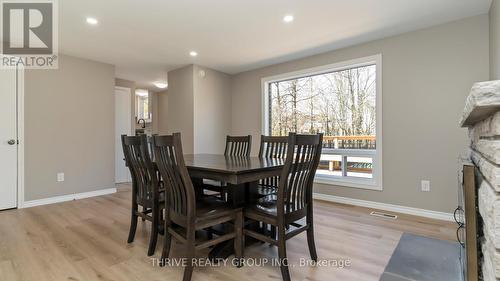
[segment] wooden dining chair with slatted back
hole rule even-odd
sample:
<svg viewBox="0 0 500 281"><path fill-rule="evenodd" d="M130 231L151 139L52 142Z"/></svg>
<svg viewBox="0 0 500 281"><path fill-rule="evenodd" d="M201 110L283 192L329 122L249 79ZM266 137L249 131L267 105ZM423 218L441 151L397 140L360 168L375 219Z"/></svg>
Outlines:
<svg viewBox="0 0 500 281"><path fill-rule="evenodd" d="M244 214L246 219L265 223L277 227L277 238L267 236L250 229L244 229L244 235L278 246L279 257L282 262L280 266L283 280L286 281L291 281L287 263L285 261L287 257L286 250L286 241L304 231L307 231L307 238L311 259L317 261L317 256L314 239L313 216L313 207L312 190L314 177L319 163L322 147L322 134L314 135L298 135L290 133L288 140L287 154L285 164L281 174L277 194L264 197L260 199L254 204L248 205L245 209ZM305 217L305 224L298 223ZM286 226L290 226L289 230Z"/></svg>
<svg viewBox="0 0 500 281"><path fill-rule="evenodd" d="M249 157L251 150L252 138L251 134L246 136L227 136L226 141L224 155L227 157ZM203 180L203 189L211 191L218 193L221 199L226 199L227 189L225 182L219 182L211 180Z"/></svg>
<svg viewBox="0 0 500 281"><path fill-rule="evenodd" d="M286 158L288 141L288 136L267 136L261 135L261 138L259 154L259 158L276 159L280 159L284 160ZM279 182L279 176L261 179L256 188L251 189L252 194L257 195L253 197L261 197L270 195L277 194ZM276 237L276 230L275 226L270 226L270 233L271 237ZM263 222L262 228L266 231L268 231L268 225Z"/></svg>
<svg viewBox="0 0 500 281"><path fill-rule="evenodd" d="M237 156L248 157L250 156L251 148L252 136L250 135L246 135L248 136L227 136L226 139L226 143L224 155L227 156Z"/></svg>
<svg viewBox="0 0 500 281"><path fill-rule="evenodd" d="M154 255L158 234L163 226L161 219L163 211L165 207L165 194L164 189L160 186L158 176L151 160L148 148L147 138L145 135L135 136L131 136L121 135L122 145L126 163L130 171L132 179L132 207L131 222L128 240L128 244L134 241L137 225L137 221L139 217L143 219L151 222L151 228L148 252L148 256ZM139 206L142 206L142 211L139 211Z"/></svg>
<svg viewBox="0 0 500 281"><path fill-rule="evenodd" d="M286 158L288 141L288 136L266 136L262 135L260 144L259 157L261 158L282 159L284 160ZM279 176L261 179L255 191L258 195L265 196L275 194L277 193L279 182Z"/></svg>
<svg viewBox="0 0 500 281"><path fill-rule="evenodd" d="M147 140L148 150L150 157L150 158L153 163L155 162L152 144L152 138L154 135L152 136L147 136ZM159 180L158 184L159 182L160 187L162 187L162 183L160 177L159 178L159 173L160 172L156 171L157 177ZM148 211L148 209L144 207L144 211ZM144 217L143 219L142 217L142 221L145 221ZM144 135L146 134L142 134L140 135Z"/></svg>
<svg viewBox="0 0 500 281"><path fill-rule="evenodd" d="M186 245L186 257L187 265L184 270L183 281L191 280L194 265L195 251L212 246L234 238L234 247L236 259L242 258L243 220L242 208L235 208L230 204L213 196L204 196L197 199L193 185L184 162L180 133L176 133L170 136L155 136L153 140L155 155L160 173L165 182L168 200L165 223L165 240L160 264L164 265L169 256L172 237ZM195 232L226 223L233 223L233 230L215 238L197 242L195 238Z"/></svg>
<svg viewBox="0 0 500 281"><path fill-rule="evenodd" d="M147 137L148 149L151 161L154 163L156 162L153 145L153 138L154 136L158 136L158 134L152 134L152 135ZM161 176L156 166L157 165L154 165L155 171L157 175L158 182L161 188L162 186L163 188L163 182L161 178Z"/></svg>

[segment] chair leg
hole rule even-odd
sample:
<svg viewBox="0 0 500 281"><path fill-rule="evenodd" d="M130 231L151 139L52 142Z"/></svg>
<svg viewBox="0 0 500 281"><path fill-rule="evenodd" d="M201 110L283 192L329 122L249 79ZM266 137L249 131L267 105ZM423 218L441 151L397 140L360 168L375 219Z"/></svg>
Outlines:
<svg viewBox="0 0 500 281"><path fill-rule="evenodd" d="M162 225L162 221L164 221L165 220L164 215L164 209L160 208L158 212L158 222L157 226L158 234L163 236L165 234L164 231L164 225Z"/></svg>
<svg viewBox="0 0 500 281"><path fill-rule="evenodd" d="M168 230L171 224L170 217L167 210L165 212L165 216L164 233L165 231L164 238L164 243L161 258L162 264L164 265L166 260L167 258L168 260L169 256L171 245L172 236Z"/></svg>
<svg viewBox="0 0 500 281"><path fill-rule="evenodd" d="M151 213L153 218L152 221L150 238L148 252L148 256L152 256L154 254L157 242L158 234L159 214L158 208L157 207L153 207L152 213Z"/></svg>
<svg viewBox="0 0 500 281"><path fill-rule="evenodd" d="M283 226L279 226L278 229L278 251L280 262L280 267L283 281L291 281L291 279L288 266L288 262L286 252L285 227Z"/></svg>
<svg viewBox="0 0 500 281"><path fill-rule="evenodd" d="M271 228L271 232L270 234L273 239L276 239L276 226L272 225L270 226ZM270 246L273 246L271 243Z"/></svg>
<svg viewBox="0 0 500 281"><path fill-rule="evenodd" d="M184 270L183 281L190 281L192 277L193 269L193 260L195 257L195 231L188 228L187 233L186 248L186 256L187 264Z"/></svg>
<svg viewBox="0 0 500 281"><path fill-rule="evenodd" d="M144 207L143 208L143 212L145 213L148 209ZM142 222L145 222L145 218L141 217Z"/></svg>
<svg viewBox="0 0 500 281"><path fill-rule="evenodd" d="M317 256L316 248L314 238L314 234L313 223L311 222L309 223L309 227L307 230L307 238L309 250L311 258L313 261L317 261L318 257Z"/></svg>
<svg viewBox="0 0 500 281"><path fill-rule="evenodd" d="M138 221L137 210L138 210L137 205L136 205L132 207L131 217L131 221L128 239L128 243L132 243L134 241L137 225Z"/></svg>
<svg viewBox="0 0 500 281"><path fill-rule="evenodd" d="M235 257L237 260L237 267L242 267L242 263L241 259L243 258L244 246L243 224L243 212L241 211L236 214L236 216L234 224L235 236L236 236L234 240Z"/></svg>

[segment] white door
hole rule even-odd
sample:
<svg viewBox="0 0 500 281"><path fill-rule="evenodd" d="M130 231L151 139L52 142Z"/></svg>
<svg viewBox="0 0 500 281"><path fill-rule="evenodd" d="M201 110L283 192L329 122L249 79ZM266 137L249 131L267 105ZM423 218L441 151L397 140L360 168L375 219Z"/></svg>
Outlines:
<svg viewBox="0 0 500 281"><path fill-rule="evenodd" d="M130 182L131 180L130 174L128 169L125 165L123 151L121 141L121 135L132 135L131 123L132 119L131 108L131 90L127 88L116 87L115 90L115 182L117 183Z"/></svg>
<svg viewBox="0 0 500 281"><path fill-rule="evenodd" d="M17 206L17 120L17 71L8 69L0 69L0 210L18 207Z"/></svg>

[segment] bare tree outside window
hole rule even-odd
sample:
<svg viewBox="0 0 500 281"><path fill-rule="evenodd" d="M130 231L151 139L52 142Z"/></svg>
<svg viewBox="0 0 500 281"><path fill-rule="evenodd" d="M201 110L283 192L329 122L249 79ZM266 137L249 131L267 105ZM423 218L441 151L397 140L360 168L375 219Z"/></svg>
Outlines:
<svg viewBox="0 0 500 281"><path fill-rule="evenodd" d="M311 134L320 132L324 133L324 151L318 173L328 175L332 175L371 178L373 161L372 157L356 157L344 155L337 152L344 149L372 150L376 149L376 73L376 64L348 69L269 83L268 88L270 110L269 127L272 135L282 136L292 132Z"/></svg>

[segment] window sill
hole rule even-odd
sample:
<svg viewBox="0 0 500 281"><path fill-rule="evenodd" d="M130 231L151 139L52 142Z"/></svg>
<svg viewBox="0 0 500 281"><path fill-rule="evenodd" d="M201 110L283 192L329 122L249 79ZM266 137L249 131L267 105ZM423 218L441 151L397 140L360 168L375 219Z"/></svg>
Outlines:
<svg viewBox="0 0 500 281"><path fill-rule="evenodd" d="M315 176L314 183L339 186L343 187L347 187L363 189L379 191L383 191L382 186L371 180L356 179L350 178L329 177L321 176Z"/></svg>

